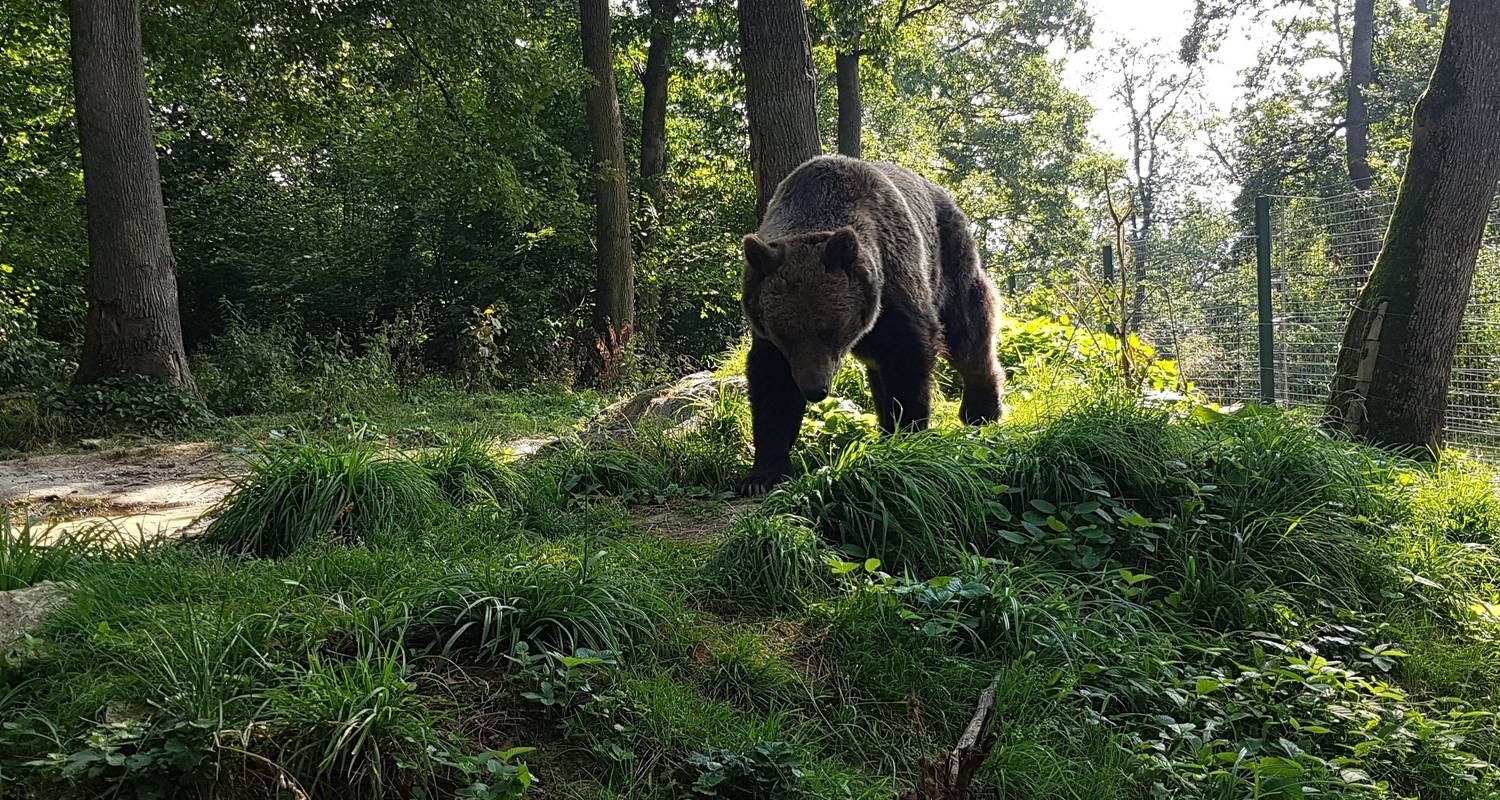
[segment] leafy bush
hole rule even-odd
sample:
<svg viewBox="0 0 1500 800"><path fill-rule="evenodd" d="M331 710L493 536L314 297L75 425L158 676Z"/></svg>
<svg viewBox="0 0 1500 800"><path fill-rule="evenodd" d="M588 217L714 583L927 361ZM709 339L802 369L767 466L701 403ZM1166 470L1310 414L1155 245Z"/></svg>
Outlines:
<svg viewBox="0 0 1500 800"><path fill-rule="evenodd" d="M792 453L794 460L802 466L804 473L835 463L843 452L857 443L876 441L881 433L875 415L865 413L857 414L846 413L837 399L829 399L809 406L806 411L798 439Z"/></svg>
<svg viewBox="0 0 1500 800"><path fill-rule="evenodd" d="M248 321L237 308L225 311L228 321L224 330L194 362L195 376L210 408L228 415L310 410L327 415L347 414L394 395L399 385L395 371L399 360L404 376L415 382L422 373L412 362L411 326L398 326L371 338L361 353L337 334L327 338L300 337L275 323Z"/></svg>
<svg viewBox="0 0 1500 800"><path fill-rule="evenodd" d="M774 613L798 609L806 598L815 596L830 585L829 565L831 554L806 520L783 516L765 516L756 514L742 518L726 537L717 542L713 553L704 567L703 576L711 592L733 606Z"/></svg>
<svg viewBox="0 0 1500 800"><path fill-rule="evenodd" d="M64 357L58 345L37 335L35 312L31 305L35 291L18 291L12 287L0 286L0 395L15 392L44 392L65 384L76 369L76 365Z"/></svg>
<svg viewBox="0 0 1500 800"><path fill-rule="evenodd" d="M1025 320L1002 314L999 337L999 356L1013 386L1020 389L1029 389L1044 385L1037 377L1055 378L1057 369L1090 383L1108 380L1118 384L1121 378L1121 340L1107 333L1091 331L1074 325L1068 316L1041 316ZM1174 361L1160 358L1155 349L1132 333L1126 341L1132 363L1139 374L1140 387L1160 391L1186 388Z"/></svg>
<svg viewBox="0 0 1500 800"><path fill-rule="evenodd" d="M758 800L771 797L784 798L798 796L798 785L803 777L801 764L793 748L784 742L763 740L744 752L722 749L690 753L682 770L681 784L688 797L721 798L728 800Z"/></svg>
<svg viewBox="0 0 1500 800"><path fill-rule="evenodd" d="M208 422L212 417L201 401L192 394L157 380L140 377L125 378L106 378L93 383L73 386L57 398L57 409L67 421L70 432L76 435L97 435L128 431L167 436Z"/></svg>
<svg viewBox="0 0 1500 800"><path fill-rule="evenodd" d="M227 323L224 330L193 363L194 374L207 404L218 413L232 415L294 409L308 401L301 396L304 380L298 344L294 335L280 326L251 324L236 308L226 308Z"/></svg>
<svg viewBox="0 0 1500 800"><path fill-rule="evenodd" d="M442 492L423 468L410 461L382 456L371 444L306 441L282 446L261 449L247 463L249 474L233 479L236 488L218 505L218 514L203 533L202 542L226 552L263 557L284 557L311 540L330 538L356 542L382 531L394 531L419 521L442 505Z"/></svg>

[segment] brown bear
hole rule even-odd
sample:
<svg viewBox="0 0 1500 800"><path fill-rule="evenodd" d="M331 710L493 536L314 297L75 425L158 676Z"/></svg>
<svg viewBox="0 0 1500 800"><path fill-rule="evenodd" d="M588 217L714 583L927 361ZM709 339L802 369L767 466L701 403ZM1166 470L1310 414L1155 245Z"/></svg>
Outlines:
<svg viewBox="0 0 1500 800"><path fill-rule="evenodd" d="M995 355L998 300L993 283L981 266L968 221L947 192L913 172L895 165L822 155L802 164L778 185L758 232L744 238L743 306L753 337L746 367L753 421L754 465L740 492L755 495L786 479L791 473L790 452L798 434L805 404L826 398L842 359L851 352L866 368L882 431L925 429L930 414L933 365L938 354L945 355L964 381L960 414L965 423L978 424L1000 418L1004 374Z"/></svg>

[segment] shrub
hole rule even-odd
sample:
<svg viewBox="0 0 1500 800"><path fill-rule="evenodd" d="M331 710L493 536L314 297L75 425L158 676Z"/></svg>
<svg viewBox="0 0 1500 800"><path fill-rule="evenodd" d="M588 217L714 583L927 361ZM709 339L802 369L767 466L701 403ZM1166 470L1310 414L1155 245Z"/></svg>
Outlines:
<svg viewBox="0 0 1500 800"><path fill-rule="evenodd" d="M815 596L829 587L831 580L830 566L831 554L807 521L793 517L755 515L742 518L725 538L719 541L703 570L703 577L711 593L733 606L773 613L799 609L806 598Z"/></svg>
<svg viewBox="0 0 1500 800"><path fill-rule="evenodd" d="M224 331L212 341L207 351L194 360L194 373L208 406L219 413L233 415L294 409L306 403L308 399L300 397L302 382L299 348L295 336L279 326L251 324L236 308L226 308L227 321Z"/></svg>
<svg viewBox="0 0 1500 800"><path fill-rule="evenodd" d="M65 384L77 366L62 355L61 348L36 333L36 311L31 306L35 291L0 288L0 395L15 392L44 392Z"/></svg>
<svg viewBox="0 0 1500 800"><path fill-rule="evenodd" d="M195 395L157 380L141 377L105 378L93 383L73 386L58 398L57 409L67 421L70 433L83 436L107 434L128 431L166 436L206 423L212 418L207 409Z"/></svg>
<svg viewBox="0 0 1500 800"><path fill-rule="evenodd" d="M722 798L726 800L757 800L770 797L785 798L799 796L798 786L803 776L800 761L792 747L784 742L762 741L745 751L719 749L696 752L689 755L682 769L680 781L687 798Z"/></svg>
<svg viewBox="0 0 1500 800"><path fill-rule="evenodd" d="M838 400L830 399L808 406L793 453L794 460L800 464L804 472L810 472L836 462L844 451L858 443L876 441L881 434L875 415L865 413L851 414L843 410Z"/></svg>
<svg viewBox="0 0 1500 800"><path fill-rule="evenodd" d="M59 440L65 435L68 427L67 420L56 411L50 397L44 394L19 393L0 396L0 449L30 450Z"/></svg>
<svg viewBox="0 0 1500 800"><path fill-rule="evenodd" d="M392 531L417 522L442 504L441 490L425 470L410 461L384 457L370 444L308 441L261 450L247 461L248 474L234 479L235 488L218 506L219 513L203 533L202 542L226 552L263 557L284 557L311 540L326 538L357 542L377 532Z"/></svg>

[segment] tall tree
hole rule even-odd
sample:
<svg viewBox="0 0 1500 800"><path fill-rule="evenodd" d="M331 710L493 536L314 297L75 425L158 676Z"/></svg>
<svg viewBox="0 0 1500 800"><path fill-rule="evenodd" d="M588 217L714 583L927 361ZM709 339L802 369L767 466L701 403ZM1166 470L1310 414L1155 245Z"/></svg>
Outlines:
<svg viewBox="0 0 1500 800"><path fill-rule="evenodd" d="M815 76L804 0L747 0L738 4L741 58L746 84L746 105L749 123L751 166L757 190L757 216L762 215L779 182L804 161L822 153L818 130Z"/></svg>
<svg viewBox="0 0 1500 800"><path fill-rule="evenodd" d="M1375 0L1355 0L1347 83L1347 104L1345 134L1347 166L1351 183L1360 191L1368 190L1374 181L1369 162L1369 138L1370 118L1365 92L1373 81L1373 53Z"/></svg>
<svg viewBox="0 0 1500 800"><path fill-rule="evenodd" d="M143 376L196 392L184 351L178 305L176 271L166 220L147 97L138 0L72 0L69 4L71 50L75 105L84 176L89 252L88 306L83 350L75 382L86 383L110 377Z"/></svg>
<svg viewBox="0 0 1500 800"><path fill-rule="evenodd" d="M1363 439L1386 445L1441 449L1452 364L1481 241L1500 178L1500 4L1489 0L1452 0L1437 66L1415 111L1407 166L1381 254L1348 322L1330 398L1331 423Z"/></svg>
<svg viewBox="0 0 1500 800"><path fill-rule="evenodd" d="M1135 241L1130 250L1128 266L1134 287L1126 331L1139 331L1143 318L1151 250L1157 230L1163 197L1175 173L1183 170L1182 158L1188 133L1182 123L1188 104L1196 98L1195 71L1175 68L1163 53L1149 51L1144 47L1119 40L1111 49L1115 83L1112 96L1126 113L1130 148L1127 169L1133 192L1130 236Z"/></svg>
<svg viewBox="0 0 1500 800"><path fill-rule="evenodd" d="M584 381L596 385L610 385L617 381L619 366L634 325L634 280L629 221L629 204L621 116L615 83L608 0L580 0L581 39L585 65L594 80L585 93L586 115L595 158L596 182L596 262L595 301L592 322L594 340L585 362Z"/></svg>
<svg viewBox="0 0 1500 800"><path fill-rule="evenodd" d="M667 165L667 142L666 127L668 94L676 19L680 11L680 0L648 0L650 15L650 29L646 65L640 75L643 91L642 117L640 141L640 171L643 195L651 200L659 214L665 200L663 180ZM652 225L647 232L648 237L654 229Z"/></svg>
<svg viewBox="0 0 1500 800"><path fill-rule="evenodd" d="M861 158L863 153L862 137L863 109L861 86L861 52L856 45L848 50L840 49L835 55L838 111L837 130L837 148L839 153L854 158Z"/></svg>

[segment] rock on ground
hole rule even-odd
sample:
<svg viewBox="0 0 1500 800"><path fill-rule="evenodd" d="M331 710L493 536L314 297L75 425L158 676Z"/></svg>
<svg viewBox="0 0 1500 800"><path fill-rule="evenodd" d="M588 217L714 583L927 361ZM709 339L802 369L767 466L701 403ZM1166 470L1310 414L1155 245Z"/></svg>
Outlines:
<svg viewBox="0 0 1500 800"><path fill-rule="evenodd" d="M695 428L701 419L703 410L713 403L724 392L744 395L747 390L744 376L718 377L706 371L691 374L674 381L657 385L611 405L599 412L578 434L584 441L618 440L626 437L640 424L654 424L687 432Z"/></svg>
<svg viewBox="0 0 1500 800"><path fill-rule="evenodd" d="M50 615L66 601L66 593L61 585L51 582L43 582L23 589L0 592L0 649L7 647L25 636L40 629Z"/></svg>

